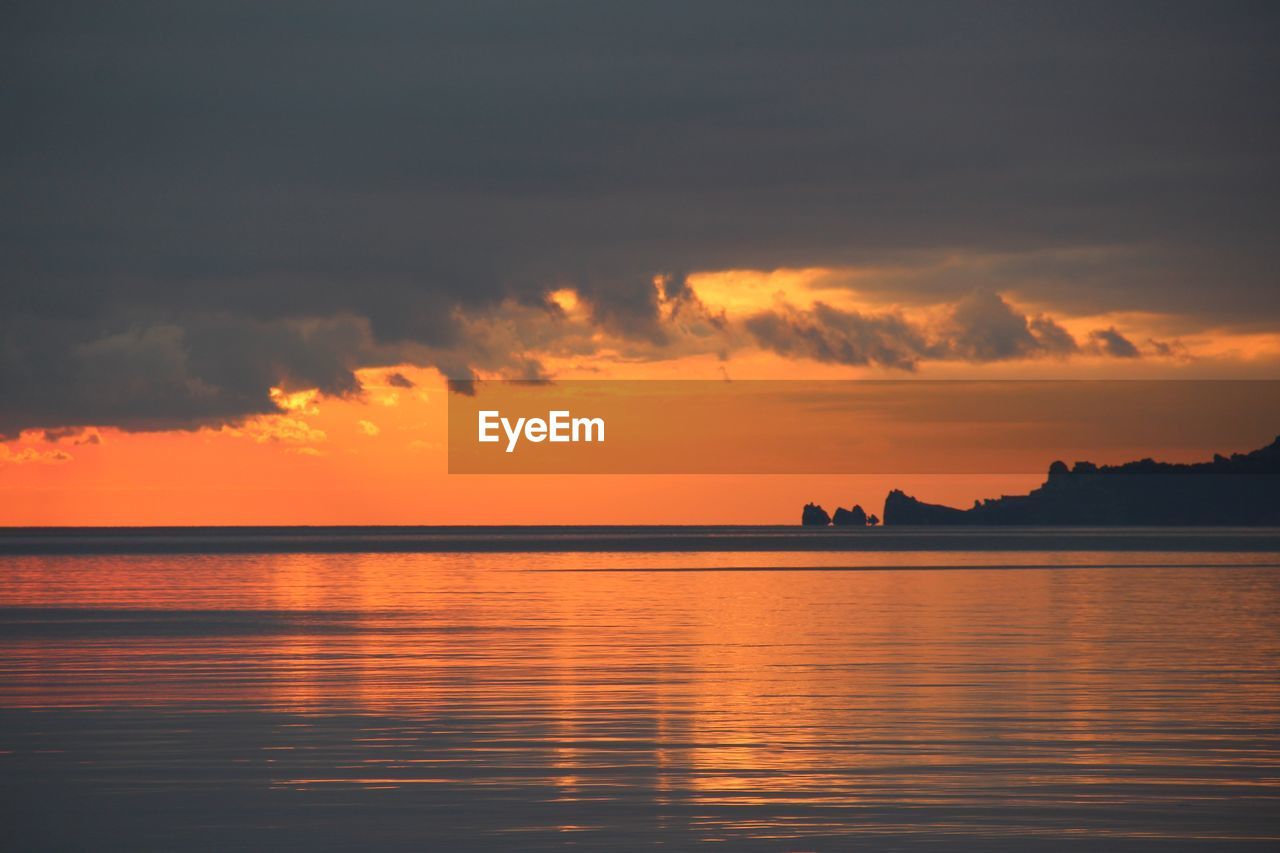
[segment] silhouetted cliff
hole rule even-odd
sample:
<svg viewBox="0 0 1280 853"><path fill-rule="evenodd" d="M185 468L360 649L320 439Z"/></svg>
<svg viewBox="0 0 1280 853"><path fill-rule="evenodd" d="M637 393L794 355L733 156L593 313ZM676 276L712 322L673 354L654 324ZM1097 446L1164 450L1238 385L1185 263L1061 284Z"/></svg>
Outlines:
<svg viewBox="0 0 1280 853"><path fill-rule="evenodd" d="M968 510L924 503L895 489L885 498L884 523L892 525L1280 525L1280 436L1271 445L1246 454L1216 455L1212 461L1188 464L1164 463L1148 459L1107 467L1079 461L1070 469L1060 461L1051 464L1046 482L1027 495L1009 496L978 502Z"/></svg>
<svg viewBox="0 0 1280 853"><path fill-rule="evenodd" d="M846 526L863 527L867 525L868 520L865 512L860 505L855 504L850 511L839 507L835 510L832 520L833 525L838 526Z"/></svg>
<svg viewBox="0 0 1280 853"><path fill-rule="evenodd" d="M802 525L807 526L828 526L831 521L830 516L821 506L811 503L805 505L802 512Z"/></svg>

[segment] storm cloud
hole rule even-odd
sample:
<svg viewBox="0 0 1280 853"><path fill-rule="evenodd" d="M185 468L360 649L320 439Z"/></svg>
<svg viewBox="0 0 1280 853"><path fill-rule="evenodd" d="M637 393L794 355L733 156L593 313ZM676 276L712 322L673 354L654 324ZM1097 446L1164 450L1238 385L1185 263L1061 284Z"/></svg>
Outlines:
<svg viewBox="0 0 1280 853"><path fill-rule="evenodd" d="M660 294L651 283L663 271L891 264L944 253L999 259L973 275L863 283L891 290L899 301L956 305L950 357L978 360L1071 353L1077 344L1049 317L1006 316L994 301L964 303L972 292L1006 292L1068 313L1165 312L1192 326L1275 330L1280 313L1275 231L1280 212L1280 110L1276 106L1280 13L1273 4L908 4L284 3L161 4L128 2L11 5L0 43L6 85L0 91L0 187L0 432L91 424L143 429L200 426L273 410L272 385L354 393L356 367L431 363L464 380L476 366L522 356L476 345L465 319L508 310L544 311L548 291L576 287L602 330L659 347L667 344L662 301L682 298L682 277ZM907 365L921 357L913 329L890 316L846 316L815 310L755 319L752 333L769 346L847 361ZM1124 348L1102 334L1092 343L1115 356Z"/></svg>

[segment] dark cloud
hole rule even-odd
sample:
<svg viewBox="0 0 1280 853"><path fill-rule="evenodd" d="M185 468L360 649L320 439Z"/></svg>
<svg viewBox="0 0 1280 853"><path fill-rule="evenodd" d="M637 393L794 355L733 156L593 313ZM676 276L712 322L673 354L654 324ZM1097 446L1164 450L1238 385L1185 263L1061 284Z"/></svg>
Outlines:
<svg viewBox="0 0 1280 853"><path fill-rule="evenodd" d="M360 390L353 371L359 366L384 360L380 349L370 343L367 321L347 317L266 321L223 313L187 316L178 321L140 322L117 331L99 331L82 322L62 323L46 318L22 317L20 323L0 323L0 383L7 404L0 411L0 434L12 435L28 427L115 425L130 429L189 429L208 423L230 422L251 414L279 411L269 394L272 387L317 388L329 395L348 395Z"/></svg>
<svg viewBox="0 0 1280 853"><path fill-rule="evenodd" d="M1119 358L1139 358L1140 354L1139 348L1113 327L1091 331L1089 336L1092 347L1102 354Z"/></svg>
<svg viewBox="0 0 1280 853"><path fill-rule="evenodd" d="M668 341L660 320L659 307L659 292L650 281L638 281L630 285L617 285L609 281L591 279L579 285L579 296L590 306L593 319L605 330L627 337L642 339L659 346Z"/></svg>
<svg viewBox="0 0 1280 853"><path fill-rule="evenodd" d="M1186 361L1191 357L1185 344L1179 340L1173 340L1169 341L1153 339L1148 339L1147 342L1156 357L1169 358L1174 358Z"/></svg>
<svg viewBox="0 0 1280 853"><path fill-rule="evenodd" d="M890 314L874 316L838 309L818 302L811 310L789 309L757 313L745 320L745 327L759 345L787 357L807 358L822 362L850 365L873 365L912 370L927 346L920 331L901 317Z"/></svg>
<svg viewBox="0 0 1280 853"><path fill-rule="evenodd" d="M956 360L972 362L991 362L1064 355L1080 349L1071 334L1049 317L1027 318L994 292L976 291L949 307L945 319L933 326L919 321L912 322L895 313L873 314L841 310L819 302L809 311L790 307L756 314L745 321L746 329L759 345L785 356L808 358L823 362L851 365L871 365L912 370L923 360ZM1103 354L1127 357L1122 345L1100 349ZM1105 332L1107 341L1118 340L1128 343L1114 328Z"/></svg>
<svg viewBox="0 0 1280 853"><path fill-rule="evenodd" d="M415 383L400 372L391 372L385 377L385 381L392 387L407 389L411 389L415 387Z"/></svg>
<svg viewBox="0 0 1280 853"><path fill-rule="evenodd" d="M48 429L39 431L35 434L46 442L55 443L68 441L74 445L97 445L102 443L101 435L95 430L78 427L65 427L67 428Z"/></svg>
<svg viewBox="0 0 1280 853"><path fill-rule="evenodd" d="M480 380L472 379L458 379L450 378L447 382L447 387L450 392L466 396L475 396L477 386Z"/></svg>
<svg viewBox="0 0 1280 853"><path fill-rule="evenodd" d="M1028 320L1028 327L1037 344L1037 348L1045 354L1055 356L1065 356L1079 351L1079 345L1071 334L1064 328L1050 317L1040 315Z"/></svg>
<svg viewBox="0 0 1280 853"><path fill-rule="evenodd" d="M902 301L952 302L973 289L1008 291L1069 311L1164 310L1206 323L1274 328L1280 308L1275 231L1280 208L1280 113L1274 107L1280 13L1273 4L950 4L568 3L124 3L17 4L7 9L1 40L0 161L0 430L106 422L132 428L191 425L271 410L270 385L309 382L337 394L353 389L352 368L409 358L469 378L471 351L456 318L507 304L537 304L554 287L577 285L601 327L643 342L665 343L659 299L679 297L679 276L660 295L651 284L659 271L903 262L940 253L1009 259L963 276L894 282ZM968 338L973 359L1066 347L1066 338L1034 320ZM823 345L834 355L894 363L910 352L888 327L854 323Z"/></svg>
<svg viewBox="0 0 1280 853"><path fill-rule="evenodd" d="M961 357L973 361L997 361L1023 357L1036 351L1039 345L1030 328L1026 317L1018 313L997 294L987 291L976 291L960 301L953 309L946 329L949 349Z"/></svg>
<svg viewBox="0 0 1280 853"><path fill-rule="evenodd" d="M661 297L664 301L675 302L692 297L694 295L688 283L687 275L683 273L661 275L658 279Z"/></svg>
<svg viewBox="0 0 1280 853"><path fill-rule="evenodd" d="M1066 329L1051 318L1042 315L1030 318L1018 312L996 293L983 290L969 293L955 305L942 331L943 341L935 351L935 355L977 362L999 361L1048 355L1061 356L1078 351L1078 344Z"/></svg>

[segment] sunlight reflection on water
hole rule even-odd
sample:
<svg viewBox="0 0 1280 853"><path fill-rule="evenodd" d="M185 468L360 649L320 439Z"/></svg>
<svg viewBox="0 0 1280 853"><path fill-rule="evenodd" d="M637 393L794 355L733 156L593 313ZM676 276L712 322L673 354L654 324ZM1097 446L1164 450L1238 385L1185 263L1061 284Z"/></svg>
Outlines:
<svg viewBox="0 0 1280 853"><path fill-rule="evenodd" d="M1272 848L1280 834L1280 618L1280 554L930 551L842 553L307 554L0 558L0 753L11 837L23 847L115 843L120 849L293 845L309 847L460 845L528 848L573 841L591 847L728 841L735 848L878 846L1168 849L1171 844Z"/></svg>

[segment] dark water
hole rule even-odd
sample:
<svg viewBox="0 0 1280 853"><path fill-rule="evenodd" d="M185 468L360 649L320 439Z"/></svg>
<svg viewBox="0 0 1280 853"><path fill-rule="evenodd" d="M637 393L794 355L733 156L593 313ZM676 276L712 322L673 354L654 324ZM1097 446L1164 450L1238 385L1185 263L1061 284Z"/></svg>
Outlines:
<svg viewBox="0 0 1280 853"><path fill-rule="evenodd" d="M686 848L706 841L727 849L1276 849L1280 842L1280 557L1276 531L1022 532L1018 540L920 532L916 551L902 534L846 542L740 530L579 533L516 541L522 552L487 552L473 531L412 534L461 539L461 550L300 546L295 549L181 545L95 548L9 546L0 560L0 845L5 849L377 849ZM609 549L564 551L565 543L609 543Z"/></svg>

